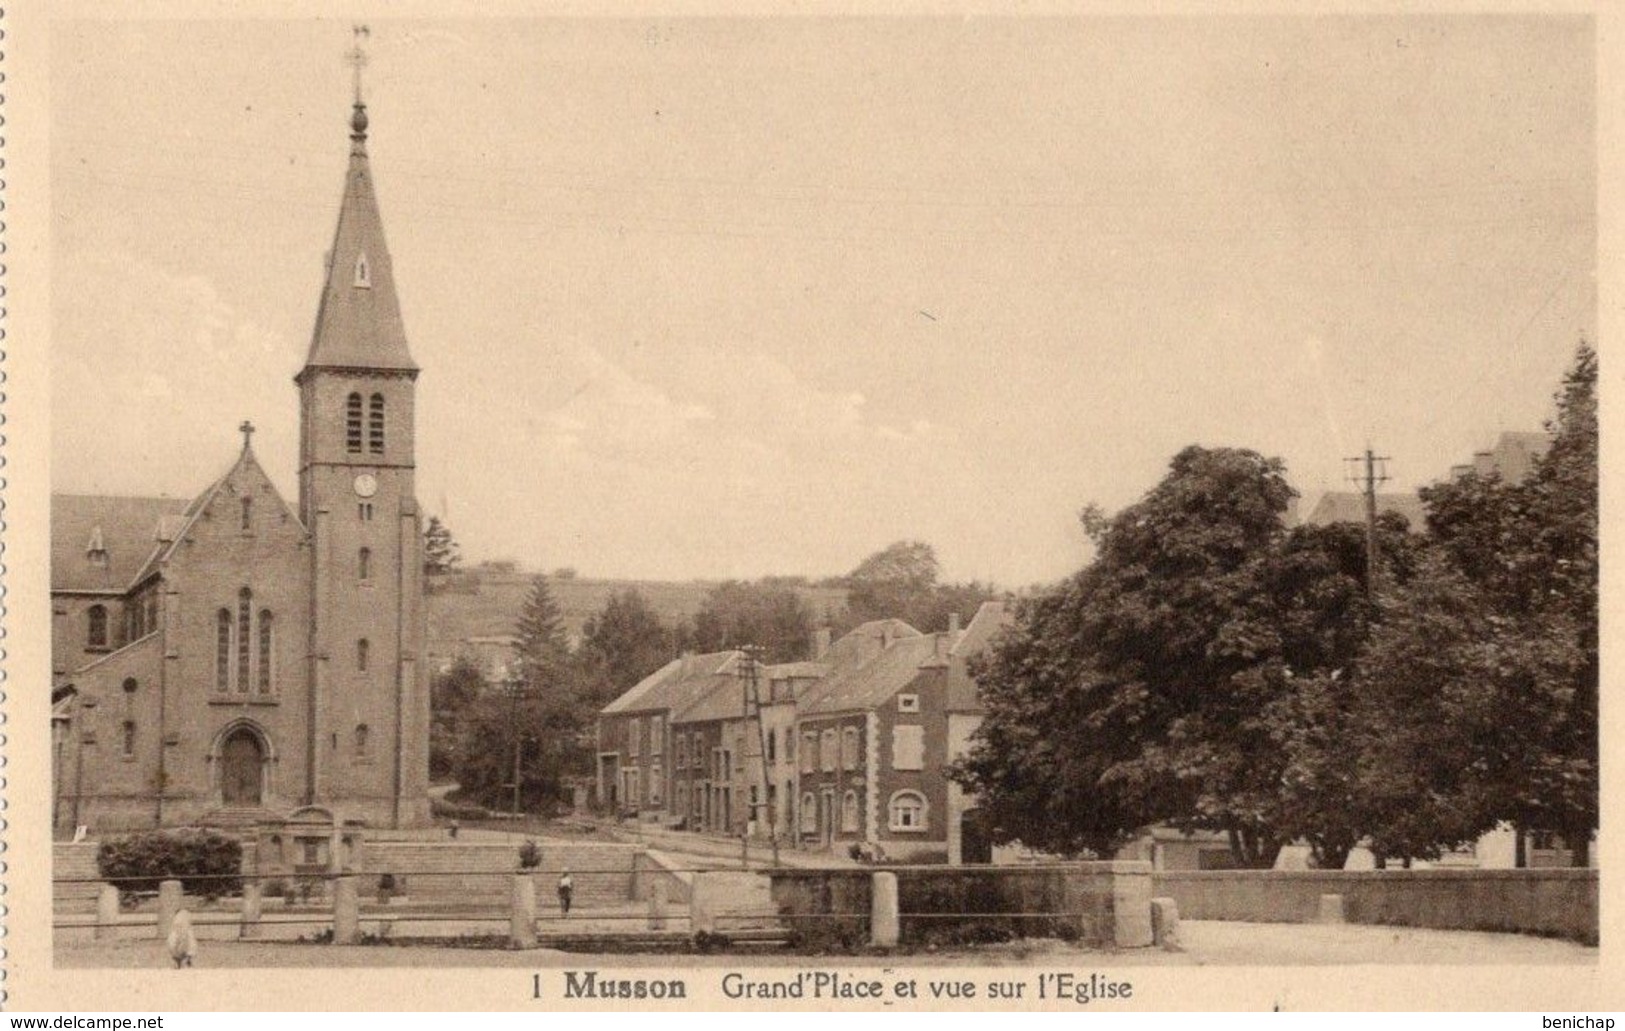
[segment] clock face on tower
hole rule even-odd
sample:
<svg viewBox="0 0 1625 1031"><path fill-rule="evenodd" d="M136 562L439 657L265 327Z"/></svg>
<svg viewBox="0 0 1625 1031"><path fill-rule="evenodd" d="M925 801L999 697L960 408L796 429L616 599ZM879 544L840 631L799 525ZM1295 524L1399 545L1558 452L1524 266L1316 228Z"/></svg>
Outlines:
<svg viewBox="0 0 1625 1031"><path fill-rule="evenodd" d="M378 485L376 477L368 473L362 473L355 477L353 486L356 494L362 498L371 498L376 493Z"/></svg>

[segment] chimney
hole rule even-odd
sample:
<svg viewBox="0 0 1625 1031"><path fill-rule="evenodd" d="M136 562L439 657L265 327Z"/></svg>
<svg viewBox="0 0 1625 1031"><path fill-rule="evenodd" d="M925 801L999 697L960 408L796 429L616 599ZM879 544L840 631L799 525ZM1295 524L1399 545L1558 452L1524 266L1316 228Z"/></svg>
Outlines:
<svg viewBox="0 0 1625 1031"><path fill-rule="evenodd" d="M691 670L694 653L689 650L685 650L681 653L680 660L680 667L679 674L681 678L687 678Z"/></svg>
<svg viewBox="0 0 1625 1031"><path fill-rule="evenodd" d="M949 616L949 621L948 632L951 639L956 640L961 631L961 617L959 611L952 611Z"/></svg>
<svg viewBox="0 0 1625 1031"><path fill-rule="evenodd" d="M814 635L812 660L817 661L823 659L830 649L832 633L831 628L826 624L816 628Z"/></svg>

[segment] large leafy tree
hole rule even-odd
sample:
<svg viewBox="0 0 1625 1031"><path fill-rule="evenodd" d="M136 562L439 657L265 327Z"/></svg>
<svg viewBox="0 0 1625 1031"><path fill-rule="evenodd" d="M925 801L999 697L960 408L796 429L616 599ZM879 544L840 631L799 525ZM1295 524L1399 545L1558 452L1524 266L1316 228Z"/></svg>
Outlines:
<svg viewBox="0 0 1625 1031"><path fill-rule="evenodd" d="M1558 393L1551 448L1522 483L1473 474L1423 491L1436 558L1424 577L1389 600L1388 626L1373 642L1361 676L1381 711L1436 718L1425 740L1412 741L1399 726L1376 738L1374 768L1411 758L1410 770L1426 762L1418 787L1453 819L1436 821L1439 832L1430 841L1416 808L1388 807L1394 818L1374 825L1373 833L1393 854L1425 854L1506 820L1520 827L1561 831L1582 865L1598 815L1598 578L1596 354L1583 343Z"/></svg>
<svg viewBox="0 0 1625 1031"><path fill-rule="evenodd" d="M789 584L767 579L754 582L730 581L720 584L709 593L691 622L680 635L684 645L700 652L710 652L750 645L762 646L764 660L771 663L799 660L809 657L814 623L811 610L800 594Z"/></svg>
<svg viewBox="0 0 1625 1031"><path fill-rule="evenodd" d="M674 649L674 635L660 620L656 612L634 587L611 595L602 610L587 620L578 659L591 688L592 701L600 706L659 668L672 657Z"/></svg>
<svg viewBox="0 0 1625 1031"><path fill-rule="evenodd" d="M515 754L518 755L521 804L529 808L548 807L565 797L565 780L590 768L590 748L585 737L594 708L584 695L558 607L543 576L534 578L517 623L517 659L506 681L478 702L463 723L457 778L467 792L493 805L511 804Z"/></svg>
<svg viewBox="0 0 1625 1031"><path fill-rule="evenodd" d="M1056 589L1019 610L1016 628L995 649L980 678L989 713L960 775L981 797L999 836L1055 850L1108 852L1137 829L1155 822L1227 832L1237 862L1268 867L1284 842L1305 836L1323 863L1339 865L1360 834L1351 804L1353 753L1344 731L1351 719L1346 678L1370 624L1363 529L1350 525L1286 529L1282 518L1291 495L1280 462L1246 450L1191 447L1176 456L1165 479L1138 503L1111 518L1089 509L1083 519L1096 544L1097 560ZM1407 577L1413 559L1401 520L1388 519L1379 527L1388 577Z"/></svg>
<svg viewBox="0 0 1625 1031"><path fill-rule="evenodd" d="M431 684L430 769L434 779L456 778L458 771L463 726L477 705L486 685L479 665L467 656L458 656L447 669L435 675Z"/></svg>
<svg viewBox="0 0 1625 1031"><path fill-rule="evenodd" d="M983 602L995 596L996 590L990 585L974 581L955 583L941 583L941 567L933 547L925 542L908 540L896 542L866 557L843 581L848 588L848 619L852 625L871 620L893 618L901 619L925 633L946 630L952 613L967 617Z"/></svg>

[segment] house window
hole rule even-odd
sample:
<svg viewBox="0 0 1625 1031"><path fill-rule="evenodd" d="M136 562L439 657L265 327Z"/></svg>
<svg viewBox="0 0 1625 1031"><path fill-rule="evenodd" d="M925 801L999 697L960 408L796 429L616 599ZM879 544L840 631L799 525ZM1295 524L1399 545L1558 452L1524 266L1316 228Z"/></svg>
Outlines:
<svg viewBox="0 0 1625 1031"><path fill-rule="evenodd" d="M368 449L371 454L382 454L384 450L385 432L385 401L382 394L374 393L370 398L368 418Z"/></svg>
<svg viewBox="0 0 1625 1031"><path fill-rule="evenodd" d="M105 649L108 645L108 619L106 607L100 604L90 606L87 612L87 647L93 649Z"/></svg>
<svg viewBox="0 0 1625 1031"><path fill-rule="evenodd" d="M365 671L368 669L370 657L370 641L364 638L357 641L356 656L357 667L358 671Z"/></svg>
<svg viewBox="0 0 1625 1031"><path fill-rule="evenodd" d="M816 768L818 738L815 732L803 732L802 739L801 764L800 769L802 773L813 773Z"/></svg>
<svg viewBox="0 0 1625 1031"><path fill-rule="evenodd" d="M262 609L259 614L258 641L259 648L257 674L257 689L259 694L270 694L273 674L272 666L273 650L273 617L269 609Z"/></svg>
<svg viewBox="0 0 1625 1031"><path fill-rule="evenodd" d="M820 736L819 743L819 748L821 760L821 769L825 771L832 771L837 768L838 758L838 735L835 729L831 728L823 731Z"/></svg>
<svg viewBox="0 0 1625 1031"><path fill-rule="evenodd" d="M679 734L676 738L675 766L678 770L687 768L688 746L688 739L686 735Z"/></svg>
<svg viewBox="0 0 1625 1031"><path fill-rule="evenodd" d="M122 755L126 758L133 757L135 753L136 731L136 723L132 720L125 720L122 725Z"/></svg>
<svg viewBox="0 0 1625 1031"><path fill-rule="evenodd" d="M842 798L841 825L842 833L857 833L859 829L859 813L858 798L856 792L852 790L847 790Z"/></svg>
<svg viewBox="0 0 1625 1031"><path fill-rule="evenodd" d="M358 578L365 581L372 579L372 554L369 547L361 547L358 554Z"/></svg>
<svg viewBox="0 0 1625 1031"><path fill-rule="evenodd" d="M657 756L664 753L665 737L665 731L664 716L652 716L650 722L649 751L651 755Z"/></svg>
<svg viewBox="0 0 1625 1031"><path fill-rule="evenodd" d="M366 759L369 754L369 742L370 730L367 724L361 723L356 726L354 732L354 754L356 759Z"/></svg>
<svg viewBox="0 0 1625 1031"><path fill-rule="evenodd" d="M229 692L230 686L233 615L228 609L222 608L217 614L216 690L222 692Z"/></svg>
<svg viewBox="0 0 1625 1031"><path fill-rule="evenodd" d="M252 518L253 498L250 496L245 496L240 499L241 512L240 519L240 528L245 531L252 529Z"/></svg>
<svg viewBox="0 0 1625 1031"><path fill-rule="evenodd" d="M777 738L777 731L768 733L765 737L766 757L767 763L772 763L776 761L775 751Z"/></svg>
<svg viewBox="0 0 1625 1031"><path fill-rule="evenodd" d="M902 713L920 713L920 699L918 694L900 694L898 697L898 711Z"/></svg>
<svg viewBox="0 0 1625 1031"><path fill-rule="evenodd" d="M652 763L649 776L649 802L656 805L661 804L663 793L663 771L661 762L657 757Z"/></svg>
<svg viewBox="0 0 1625 1031"><path fill-rule="evenodd" d="M856 727L848 727L843 730L841 750L842 767L847 770L856 770L859 765L859 733Z"/></svg>
<svg viewBox="0 0 1625 1031"><path fill-rule="evenodd" d="M787 727L783 730L784 744L783 750L786 761L793 763L795 759L795 735L792 729Z"/></svg>
<svg viewBox="0 0 1625 1031"><path fill-rule="evenodd" d="M630 720L629 728L628 754L633 757L641 756L642 718Z"/></svg>
<svg viewBox="0 0 1625 1031"><path fill-rule="evenodd" d="M244 587L240 590L237 620L237 677L236 686L239 693L247 692L250 680L251 640L251 617L252 593L249 588Z"/></svg>
<svg viewBox="0 0 1625 1031"><path fill-rule="evenodd" d="M923 745L923 727L919 725L898 725L893 728L893 770L922 770L924 766Z"/></svg>
<svg viewBox="0 0 1625 1031"><path fill-rule="evenodd" d="M802 834L817 834L817 803L814 794L806 791L801 797L799 819L799 827Z"/></svg>
<svg viewBox="0 0 1625 1031"><path fill-rule="evenodd" d="M906 832L919 832L927 829L927 805L923 796L916 791L906 790L893 793L889 806L889 829L893 831Z"/></svg>
<svg viewBox="0 0 1625 1031"><path fill-rule="evenodd" d="M350 453L358 453L362 452L363 434L363 399L359 393L350 393L346 403L346 450Z"/></svg>

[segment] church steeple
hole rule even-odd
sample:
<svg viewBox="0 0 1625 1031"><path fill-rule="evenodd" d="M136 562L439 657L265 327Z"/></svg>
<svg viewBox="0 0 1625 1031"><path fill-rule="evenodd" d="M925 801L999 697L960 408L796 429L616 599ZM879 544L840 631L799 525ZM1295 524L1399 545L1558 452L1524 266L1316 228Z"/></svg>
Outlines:
<svg viewBox="0 0 1625 1031"><path fill-rule="evenodd" d="M418 369L408 349L390 262L372 181L366 148L368 115L358 87L350 121L352 143L337 226L327 262L326 278L307 361L296 381L303 381L314 368L341 368L416 373Z"/></svg>

